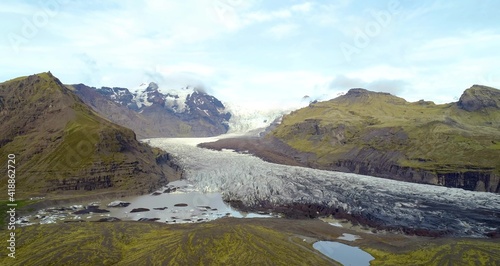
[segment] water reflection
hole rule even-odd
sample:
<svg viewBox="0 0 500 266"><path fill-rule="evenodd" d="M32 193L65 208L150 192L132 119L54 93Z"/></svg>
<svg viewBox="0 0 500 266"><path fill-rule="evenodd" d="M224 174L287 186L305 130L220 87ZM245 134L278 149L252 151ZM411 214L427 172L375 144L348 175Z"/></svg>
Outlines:
<svg viewBox="0 0 500 266"><path fill-rule="evenodd" d="M336 239L338 239L348 241L354 241L358 239L362 239L361 238L360 236L346 233L342 233L344 234Z"/></svg>
<svg viewBox="0 0 500 266"><path fill-rule="evenodd" d="M340 243L336 242L328 241L319 241L313 244L314 248L330 258L343 264L344 265L350 265L357 266L370 265L370 261L374 259L373 256L357 247L354 247Z"/></svg>

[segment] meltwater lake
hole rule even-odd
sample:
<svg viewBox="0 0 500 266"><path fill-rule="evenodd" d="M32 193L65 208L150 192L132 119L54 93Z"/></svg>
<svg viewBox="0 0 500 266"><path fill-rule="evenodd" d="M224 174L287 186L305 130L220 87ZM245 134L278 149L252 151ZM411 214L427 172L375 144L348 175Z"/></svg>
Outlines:
<svg viewBox="0 0 500 266"><path fill-rule="evenodd" d="M354 247L340 243L331 241L319 241L313 244L314 248L330 258L341 263L346 266L350 265L355 266L366 266L370 265L370 261L374 259L370 254L357 247Z"/></svg>
<svg viewBox="0 0 500 266"><path fill-rule="evenodd" d="M95 202L85 203L68 206L57 206L40 210L35 214L22 217L18 219L17 223L21 225L42 224L62 222L95 221L110 221L118 219L128 221L154 221L166 223L182 223L205 222L224 217L249 218L257 218L274 217L269 214L248 213L240 212L232 208L222 200L221 194L216 192L201 192L186 180L181 180L172 182L151 194L138 196L122 197L118 199L112 199Z"/></svg>

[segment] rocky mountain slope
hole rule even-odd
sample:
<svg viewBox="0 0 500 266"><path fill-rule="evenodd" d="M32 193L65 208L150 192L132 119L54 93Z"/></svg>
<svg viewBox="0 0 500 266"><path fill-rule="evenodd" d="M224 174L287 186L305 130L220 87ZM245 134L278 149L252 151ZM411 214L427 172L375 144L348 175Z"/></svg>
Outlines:
<svg viewBox="0 0 500 266"><path fill-rule="evenodd" d="M133 93L126 88L110 87L97 88L89 87L83 84L78 84L69 86L82 100L103 116L118 124L134 130L140 138L151 137L199 137L219 135L228 132L228 121L231 115L220 101L214 97L198 89L188 87L178 90L165 91L160 89L157 84L153 83L143 84Z"/></svg>
<svg viewBox="0 0 500 266"><path fill-rule="evenodd" d="M170 179L176 179L179 175L176 168L170 164L168 155L154 150L147 145L138 142L133 131L112 123L97 114L49 72L15 79L0 83L0 143L1 165L7 165L7 154L15 154L16 186L16 197L49 194L61 196L66 193L74 196L83 191L122 191L126 190L130 193L145 193L166 182ZM6 192L7 179L1 178L0 186Z"/></svg>
<svg viewBox="0 0 500 266"><path fill-rule="evenodd" d="M309 155L294 157L303 164L318 168L343 171L389 178L413 182L433 184L479 191L500 192L500 91L486 86L475 85L465 91L458 102L438 105L428 101L410 102L390 94L373 92L362 89L351 89L347 94L329 101L315 103L305 108L295 111L284 117L282 123L268 135L285 143L297 151Z"/></svg>

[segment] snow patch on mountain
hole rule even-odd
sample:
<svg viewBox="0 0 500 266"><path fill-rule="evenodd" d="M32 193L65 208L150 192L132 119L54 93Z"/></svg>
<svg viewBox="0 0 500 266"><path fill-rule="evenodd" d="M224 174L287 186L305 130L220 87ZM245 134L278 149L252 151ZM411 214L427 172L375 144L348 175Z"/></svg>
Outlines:
<svg viewBox="0 0 500 266"><path fill-rule="evenodd" d="M138 108L142 108L143 104L145 106L150 106L154 103L148 101L148 98L146 93L141 93L143 94L133 94L134 96L133 100L137 105Z"/></svg>
<svg viewBox="0 0 500 266"><path fill-rule="evenodd" d="M134 96L134 100L137 105L139 109L143 106L150 106L154 103L155 97L161 97L164 102L165 106L171 108L174 112L181 113L187 111L189 111L189 107L186 105L186 101L189 96L196 92L201 91L195 87L191 86L187 86L182 88L173 88L159 87L156 83L152 82L143 82L137 87L133 88L130 90Z"/></svg>
<svg viewBox="0 0 500 266"><path fill-rule="evenodd" d="M224 108L218 109L220 115L230 112L231 116L227 124L229 129L228 133L259 132L263 131L273 123L278 123L282 116L300 108L305 107L311 103L320 100L326 100L315 95L311 96L307 95L292 102L277 102L273 104L268 103L270 99L266 95L262 95L262 101L258 102L246 102L242 103L224 102ZM183 113L192 111L202 113L210 117L210 113L197 107L190 111L190 106L203 106L205 103L202 98L195 97L190 105L186 104L195 92L205 94L204 89L193 86L187 86L180 88L170 88L167 86L159 86L153 82L145 82L137 87L131 89L133 100L137 105L138 109L145 107L150 106L155 102L159 102L176 113Z"/></svg>

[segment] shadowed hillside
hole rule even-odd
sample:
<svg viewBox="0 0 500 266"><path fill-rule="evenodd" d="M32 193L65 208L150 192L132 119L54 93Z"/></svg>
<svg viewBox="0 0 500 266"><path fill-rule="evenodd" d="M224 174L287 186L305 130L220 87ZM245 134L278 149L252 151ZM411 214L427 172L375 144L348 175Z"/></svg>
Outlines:
<svg viewBox="0 0 500 266"><path fill-rule="evenodd" d="M167 182L167 179L176 179L179 173L167 163L168 156L155 152L148 146L137 141L133 131L117 125L99 116L86 105L49 72L11 80L0 84L0 130L3 134L0 138L0 164L7 165L7 154L16 154L16 197L49 194L60 196L67 194L75 196L75 192L128 190L128 192L145 193ZM6 191L7 179L1 179L1 186Z"/></svg>

